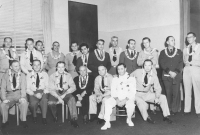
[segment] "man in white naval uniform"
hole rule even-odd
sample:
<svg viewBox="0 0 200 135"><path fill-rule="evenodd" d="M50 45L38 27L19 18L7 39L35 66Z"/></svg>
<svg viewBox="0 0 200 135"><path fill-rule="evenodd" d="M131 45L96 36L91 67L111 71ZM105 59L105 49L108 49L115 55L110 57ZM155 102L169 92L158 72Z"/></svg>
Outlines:
<svg viewBox="0 0 200 135"><path fill-rule="evenodd" d="M116 105L122 107L125 105L127 113L127 121L126 121L129 126L134 126L134 124L131 119L135 109L135 101L136 85L136 81L134 77L130 77L126 71L126 65L122 63L119 63L117 67L117 72L118 76L113 78L111 85L111 97L105 101L105 111L104 120L106 121L104 126L100 129L102 130L106 130L106 129L111 127L110 120L110 116L112 112L112 107L113 109Z"/></svg>

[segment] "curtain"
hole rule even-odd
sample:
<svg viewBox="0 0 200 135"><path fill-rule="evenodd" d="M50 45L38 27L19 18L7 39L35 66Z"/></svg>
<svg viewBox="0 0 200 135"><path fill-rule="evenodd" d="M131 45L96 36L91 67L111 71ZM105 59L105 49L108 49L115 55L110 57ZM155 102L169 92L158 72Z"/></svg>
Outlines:
<svg viewBox="0 0 200 135"><path fill-rule="evenodd" d="M180 0L180 49L184 50L183 49L185 46L186 42L185 38L186 40L186 36L189 31L190 33L190 0Z"/></svg>
<svg viewBox="0 0 200 135"><path fill-rule="evenodd" d="M42 22L43 32L44 40L45 52L49 52L51 48L52 40L52 33L53 17L53 0L41 0L42 12Z"/></svg>

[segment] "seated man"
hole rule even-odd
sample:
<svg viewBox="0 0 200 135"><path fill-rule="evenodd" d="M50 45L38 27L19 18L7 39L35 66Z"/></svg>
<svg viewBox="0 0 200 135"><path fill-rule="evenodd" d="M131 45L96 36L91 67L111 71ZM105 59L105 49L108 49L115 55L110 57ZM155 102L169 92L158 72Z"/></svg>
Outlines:
<svg viewBox="0 0 200 135"><path fill-rule="evenodd" d="M26 78L25 76L21 71L19 62L17 60L13 60L10 67L12 69L8 69L8 71L4 74L2 78L1 93L1 100L3 101L0 106L1 113L3 118L2 127L3 128L5 128L7 126L8 116L8 110L17 103L19 103L20 117L21 120L24 128L27 128L28 126L26 122L26 117L27 113L28 103L26 97Z"/></svg>
<svg viewBox="0 0 200 135"><path fill-rule="evenodd" d="M113 77L112 75L107 73L107 70L105 66L102 65L98 67L98 70L99 74L95 79L95 84L94 88L95 94L90 96L90 109L89 113L94 115L91 116L91 121L92 121L96 118L97 110L97 104L100 104L101 102L101 107L100 112L98 118L99 118L97 122L99 124L103 123L104 121L104 116L105 100L109 98L110 98L110 90L111 84ZM99 105L98 106L99 108Z"/></svg>
<svg viewBox="0 0 200 135"><path fill-rule="evenodd" d="M52 112L54 118L54 122L57 122L57 113L56 104L60 103L62 104L66 104L68 105L71 117L71 123L75 128L80 126L77 123L78 116L77 115L76 101L74 97L71 93L73 93L76 89L76 87L72 77L69 73L65 72L65 62L61 61L59 61L56 65L56 72L51 75L49 81L49 93L50 91L49 100L49 106Z"/></svg>
<svg viewBox="0 0 200 135"><path fill-rule="evenodd" d="M100 129L102 130L106 130L106 129L111 127L110 120L110 116L112 112L112 108L113 108L117 105L121 107L122 107L125 105L127 113L127 118L126 123L127 121L128 126L134 126L134 124L131 119L135 109L135 101L136 85L136 81L134 77L130 77L126 71L126 65L122 63L119 63L117 67L117 72L118 76L113 78L111 86L111 97L105 101L105 114L104 118L106 122L105 121L105 125Z"/></svg>
<svg viewBox="0 0 200 135"><path fill-rule="evenodd" d="M38 104L39 102L42 112L42 122L45 126L47 124L46 117L47 110L48 96L49 91L48 89L48 85L49 77L47 73L43 71L41 72L40 73L41 67L41 61L39 60L34 60L33 63L33 71L27 74L27 93L29 96L29 101L31 110L33 114L33 122L36 123L37 121L37 112Z"/></svg>
<svg viewBox="0 0 200 135"><path fill-rule="evenodd" d="M94 80L93 76L89 75L88 75L87 71L87 67L85 66L81 66L80 65L79 70L80 75L74 78L74 81L76 85L76 89L77 89L73 94L76 99L77 103L81 103L82 107L81 108L81 112L83 116L83 120L84 124L87 124L88 122L88 116L87 118L89 111L89 97L92 93L94 89Z"/></svg>
<svg viewBox="0 0 200 135"><path fill-rule="evenodd" d="M136 78L137 86L136 99L136 103L139 109L144 120L149 122L150 123L154 124L155 122L155 121L151 119L147 112L148 106L147 102L158 104L159 104L162 110L164 117L164 119L163 120L169 123L173 123L172 122L168 117L170 114L166 97L165 95L161 94L161 87L159 83L157 75L153 72L153 64L151 60L150 59L146 59L143 64L143 69L138 69L132 73L131 72L131 76L133 76ZM155 93L151 91L153 91L154 88Z"/></svg>

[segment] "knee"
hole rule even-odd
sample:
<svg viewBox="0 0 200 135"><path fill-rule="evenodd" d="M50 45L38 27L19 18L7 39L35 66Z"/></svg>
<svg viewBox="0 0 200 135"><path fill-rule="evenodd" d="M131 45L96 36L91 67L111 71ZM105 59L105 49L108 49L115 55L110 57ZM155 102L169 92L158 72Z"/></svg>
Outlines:
<svg viewBox="0 0 200 135"><path fill-rule="evenodd" d="M30 106L33 107L37 105L37 102L30 102Z"/></svg>
<svg viewBox="0 0 200 135"><path fill-rule="evenodd" d="M52 101L48 101L48 105L51 106L56 105L56 102Z"/></svg>
<svg viewBox="0 0 200 135"><path fill-rule="evenodd" d="M2 102L0 105L1 109L3 110L8 107L8 105Z"/></svg>

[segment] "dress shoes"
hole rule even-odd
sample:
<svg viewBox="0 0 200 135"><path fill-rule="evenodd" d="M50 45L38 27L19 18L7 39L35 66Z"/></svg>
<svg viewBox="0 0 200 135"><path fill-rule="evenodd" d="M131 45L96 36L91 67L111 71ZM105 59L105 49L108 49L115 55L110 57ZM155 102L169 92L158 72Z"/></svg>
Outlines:
<svg viewBox="0 0 200 135"><path fill-rule="evenodd" d="M100 130L108 130L106 129L111 128L111 126L110 122L105 122L104 126L100 128L102 129Z"/></svg>
<svg viewBox="0 0 200 135"><path fill-rule="evenodd" d="M165 117L164 116L163 121L165 121L169 124L172 124L174 122L168 118L170 117Z"/></svg>
<svg viewBox="0 0 200 135"><path fill-rule="evenodd" d="M37 123L37 117L33 117L33 123Z"/></svg>
<svg viewBox="0 0 200 135"><path fill-rule="evenodd" d="M42 118L42 123L45 125L47 125L47 121L46 118Z"/></svg>
<svg viewBox="0 0 200 135"><path fill-rule="evenodd" d="M98 117L97 124L103 124L105 121L103 119L99 119Z"/></svg>
<svg viewBox="0 0 200 135"><path fill-rule="evenodd" d="M152 123L150 124L155 124L155 121L153 120L149 117L147 118L147 122Z"/></svg>

